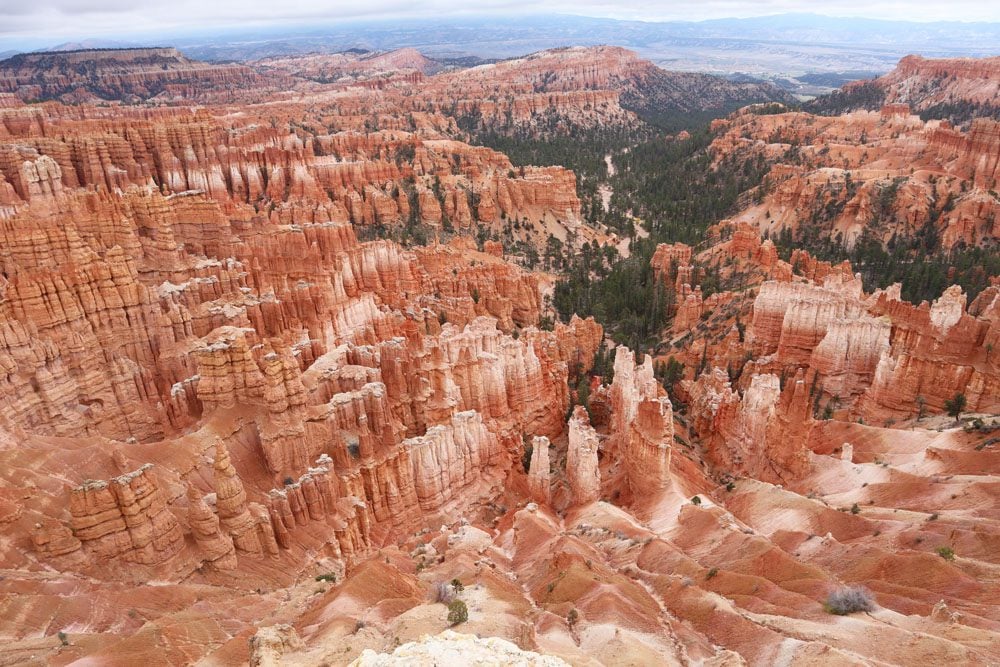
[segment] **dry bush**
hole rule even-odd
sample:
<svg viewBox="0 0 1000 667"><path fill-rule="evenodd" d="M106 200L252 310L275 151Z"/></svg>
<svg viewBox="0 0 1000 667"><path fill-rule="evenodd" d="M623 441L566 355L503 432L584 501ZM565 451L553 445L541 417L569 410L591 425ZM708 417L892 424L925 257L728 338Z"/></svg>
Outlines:
<svg viewBox="0 0 1000 667"><path fill-rule="evenodd" d="M451 583L442 581L436 584L434 591L436 602L448 605L456 598L456 592Z"/></svg>
<svg viewBox="0 0 1000 667"><path fill-rule="evenodd" d="M845 615L857 612L869 612L875 609L875 601L870 591L860 586L849 586L836 589L830 593L824 606L829 613L839 615Z"/></svg>

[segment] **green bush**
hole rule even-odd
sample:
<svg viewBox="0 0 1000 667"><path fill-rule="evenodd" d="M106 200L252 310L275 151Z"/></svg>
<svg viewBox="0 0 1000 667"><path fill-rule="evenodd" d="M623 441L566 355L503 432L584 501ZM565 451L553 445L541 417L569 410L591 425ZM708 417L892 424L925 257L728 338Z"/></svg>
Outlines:
<svg viewBox="0 0 1000 667"><path fill-rule="evenodd" d="M946 400L944 405L949 416L958 419L961 413L965 409L967 402L965 395L961 393L956 393L952 399Z"/></svg>
<svg viewBox="0 0 1000 667"><path fill-rule="evenodd" d="M455 626L465 622L468 620L468 611L467 606L461 599L454 599L448 606L448 613L447 620L451 626Z"/></svg>

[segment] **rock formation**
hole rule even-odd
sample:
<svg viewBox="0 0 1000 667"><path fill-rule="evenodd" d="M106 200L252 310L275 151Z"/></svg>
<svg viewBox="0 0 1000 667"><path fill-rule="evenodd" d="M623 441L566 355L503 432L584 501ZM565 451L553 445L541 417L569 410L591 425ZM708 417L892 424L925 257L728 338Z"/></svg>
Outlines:
<svg viewBox="0 0 1000 667"><path fill-rule="evenodd" d="M852 248L858 241L875 241L886 246L923 239L947 251L957 246L988 246L1000 235L997 199L989 194L998 180L997 150L1000 134L997 122L986 117L973 119L966 130L954 129L946 120L922 120L916 115L888 110L884 114L877 110L852 112L838 116L821 116L798 112L765 115L743 112L717 124L713 151L718 159L739 154L759 156L770 166L758 203L749 206L733 218L733 222L749 224L760 233L776 237L785 232L799 239L806 229L817 230L820 238Z"/></svg>
<svg viewBox="0 0 1000 667"><path fill-rule="evenodd" d="M188 521L200 551L207 565L222 570L232 570L236 568L237 562L234 545L232 538L221 531L219 517L208 507L200 493L193 487L189 487L187 495L189 505L188 514Z"/></svg>
<svg viewBox="0 0 1000 667"><path fill-rule="evenodd" d="M397 648L390 654L377 654L369 648L352 663L350 667L378 667L391 664L420 663L434 663L457 659L474 661L478 664L517 664L526 667L566 667L567 663L560 658L522 650L514 643L493 638L482 639L472 635L447 630L435 637L424 637L420 642L410 642ZM255 664L266 664L262 661Z"/></svg>
<svg viewBox="0 0 1000 667"><path fill-rule="evenodd" d="M551 499L549 451L550 444L549 439L544 436L535 436L532 441L532 452L530 463L528 483L531 496L537 502L543 504L549 503Z"/></svg>
<svg viewBox="0 0 1000 667"><path fill-rule="evenodd" d="M69 506L72 534L95 559L118 559L143 565L160 565L175 556L182 547L182 535L180 526L168 507L161 491L150 473L152 465L146 464L136 470L109 480L88 480L71 491Z"/></svg>
<svg viewBox="0 0 1000 667"><path fill-rule="evenodd" d="M586 411L582 406L576 406L569 421L569 441L566 462L566 472L574 504L583 505L596 501L601 496L599 461L599 448L598 435L592 427Z"/></svg>
<svg viewBox="0 0 1000 667"><path fill-rule="evenodd" d="M0 91L16 93L23 99L61 99L67 102L80 102L115 99L126 100L175 97L194 98L223 97L216 94L223 88L249 88L261 83L260 77L248 67L235 65L213 65L190 60L173 48L130 48L43 52L19 54L0 62Z"/></svg>
<svg viewBox="0 0 1000 667"><path fill-rule="evenodd" d="M698 408L698 423L704 436L715 437L712 455L719 465L748 474L753 473L759 475L763 472L762 468L771 464L769 447L785 445L768 439L768 429L770 422L776 418L776 407L781 393L778 378L772 375L757 375L742 398L735 395L722 374L700 378L690 391ZM773 471L769 471L769 475L773 480Z"/></svg>
<svg viewBox="0 0 1000 667"><path fill-rule="evenodd" d="M990 110L996 108L996 102L1000 89L1000 58L970 59L966 58L930 59L915 55L908 55L900 60L895 69L872 82L871 86L881 92L883 104L921 111L932 109L937 106L962 102L975 106L982 106L981 115L989 115Z"/></svg>
<svg viewBox="0 0 1000 667"><path fill-rule="evenodd" d="M642 364L636 365L634 352L620 345L616 350L614 363L615 375L609 391L611 404L612 421L610 425L611 437L608 442L609 451L616 452L623 460L632 492L638 497L668 488L670 484L670 464L674 433L672 404L654 377L651 357L646 355Z"/></svg>

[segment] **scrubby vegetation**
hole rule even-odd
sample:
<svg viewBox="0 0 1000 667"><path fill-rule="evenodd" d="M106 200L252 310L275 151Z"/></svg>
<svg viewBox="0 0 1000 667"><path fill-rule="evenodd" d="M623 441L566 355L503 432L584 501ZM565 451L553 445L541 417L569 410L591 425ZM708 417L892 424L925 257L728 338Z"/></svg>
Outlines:
<svg viewBox="0 0 1000 667"><path fill-rule="evenodd" d="M468 619L468 609L466 604L460 599L456 599L448 604L448 614L447 619L450 625L453 626L466 622Z"/></svg>
<svg viewBox="0 0 1000 667"><path fill-rule="evenodd" d="M988 103L978 103L964 100L949 102L943 102L929 107L919 112L919 116L924 120L937 119L949 120L953 125L960 126L967 124L972 119L978 117L987 117L1000 121L1000 105Z"/></svg>
<svg viewBox="0 0 1000 667"><path fill-rule="evenodd" d="M870 612L874 610L876 605L873 596L866 588L859 586L840 587L828 595L824 607L828 613L838 615L846 615L859 612Z"/></svg>
<svg viewBox="0 0 1000 667"><path fill-rule="evenodd" d="M880 109L885 104L885 90L873 80L869 80L851 85L845 88L817 98L803 105L803 109L810 113L829 116L838 115L859 109L874 110Z"/></svg>
<svg viewBox="0 0 1000 667"><path fill-rule="evenodd" d="M943 547L939 547L936 551L939 556L944 559L948 561L953 561L955 558L955 553L953 549L944 545Z"/></svg>

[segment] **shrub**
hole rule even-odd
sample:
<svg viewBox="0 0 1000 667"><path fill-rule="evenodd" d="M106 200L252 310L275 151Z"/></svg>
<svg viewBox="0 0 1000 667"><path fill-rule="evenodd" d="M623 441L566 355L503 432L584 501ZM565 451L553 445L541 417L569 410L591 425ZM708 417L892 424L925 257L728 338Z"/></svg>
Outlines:
<svg viewBox="0 0 1000 667"><path fill-rule="evenodd" d="M461 592L464 590L464 586L458 578L454 578L451 582L451 587L457 592Z"/></svg>
<svg viewBox="0 0 1000 667"><path fill-rule="evenodd" d="M936 521L939 517L940 516L936 513L933 513L928 519L928 521Z"/></svg>
<svg viewBox="0 0 1000 667"><path fill-rule="evenodd" d="M849 586L836 589L829 594L824 607L828 613L839 615L845 615L858 612L869 612L874 610L875 603L871 594L866 588L859 586Z"/></svg>
<svg viewBox="0 0 1000 667"><path fill-rule="evenodd" d="M959 392L954 395L952 399L946 400L944 405L947 412L953 418L958 419L961 413L965 409L967 402L965 395Z"/></svg>
<svg viewBox="0 0 1000 667"><path fill-rule="evenodd" d="M697 505L701 505L701 501L702 502L700 497L696 495L691 498L691 500L692 504Z"/></svg>
<svg viewBox="0 0 1000 667"><path fill-rule="evenodd" d="M953 561L955 557L955 554L952 548L946 546L944 547L940 547L936 550L939 556L949 561Z"/></svg>
<svg viewBox="0 0 1000 667"><path fill-rule="evenodd" d="M449 605L456 599L456 593L453 585L443 581L437 583L435 589L435 601L444 604Z"/></svg>
<svg viewBox="0 0 1000 667"><path fill-rule="evenodd" d="M468 611L467 606L462 600L456 599L448 604L448 614L447 619L450 625L453 626L466 622L468 619Z"/></svg>
<svg viewBox="0 0 1000 667"><path fill-rule="evenodd" d="M323 581L327 582L336 583L337 578L335 573L326 573L315 576L315 581Z"/></svg>
<svg viewBox="0 0 1000 667"><path fill-rule="evenodd" d="M860 513L860 509L858 504L854 503L851 508L851 513L856 515Z"/></svg>
<svg viewBox="0 0 1000 667"><path fill-rule="evenodd" d="M360 456L360 442L349 442L347 445L348 452L353 459L358 459Z"/></svg>
<svg viewBox="0 0 1000 667"><path fill-rule="evenodd" d="M575 625L579 618L579 612L574 608L569 611L567 617L567 621L570 626Z"/></svg>
<svg viewBox="0 0 1000 667"><path fill-rule="evenodd" d="M68 638L67 634L63 631L58 631L57 636L60 641L62 646L68 646L69 644Z"/></svg>
<svg viewBox="0 0 1000 667"><path fill-rule="evenodd" d="M718 573L718 568L714 567L711 567L706 574L706 580L708 580L714 578Z"/></svg>

